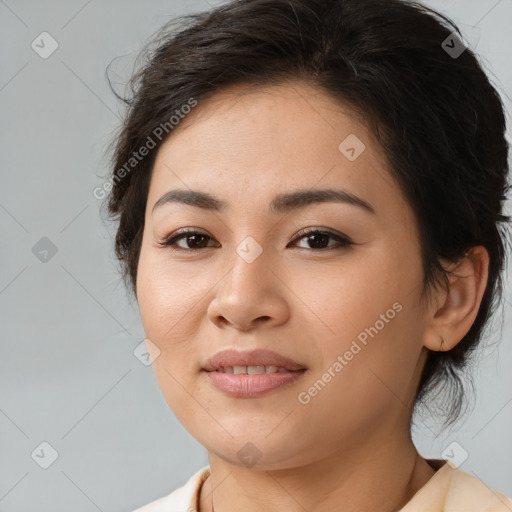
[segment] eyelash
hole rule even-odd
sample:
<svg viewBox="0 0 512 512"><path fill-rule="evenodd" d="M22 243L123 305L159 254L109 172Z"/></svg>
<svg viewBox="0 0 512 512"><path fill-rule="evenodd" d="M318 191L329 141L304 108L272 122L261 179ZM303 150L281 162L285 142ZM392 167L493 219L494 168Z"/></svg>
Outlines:
<svg viewBox="0 0 512 512"><path fill-rule="evenodd" d="M297 235L292 242L296 242L305 237L316 234L325 235L337 241L338 245L333 247L329 247L320 249L308 249L317 252L324 252L332 250L338 250L354 244L348 237L338 234L328 230L318 229L302 229ZM212 239L212 237L194 229L195 228L185 228L162 240L157 242L157 245L164 248L172 247L172 250L183 251L195 251L212 247L205 247L197 249L179 247L176 244L177 241L193 235L200 235Z"/></svg>

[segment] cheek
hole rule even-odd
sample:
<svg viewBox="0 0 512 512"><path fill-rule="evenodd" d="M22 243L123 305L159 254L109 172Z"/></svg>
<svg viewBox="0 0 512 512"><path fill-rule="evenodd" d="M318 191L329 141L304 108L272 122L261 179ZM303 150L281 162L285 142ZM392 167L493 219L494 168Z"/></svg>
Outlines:
<svg viewBox="0 0 512 512"><path fill-rule="evenodd" d="M196 336L191 327L191 323L197 327L197 322L193 322L195 297L193 292L194 287L187 283L183 273L170 271L160 256L150 251L141 250L137 276L138 304L146 338L158 347L159 353L152 363L152 367L163 396L169 407L186 426L191 414L190 407L190 378L199 371L199 363L194 342Z"/></svg>
<svg viewBox="0 0 512 512"><path fill-rule="evenodd" d="M147 334L151 333L163 342L171 339L180 337L179 333L187 324L187 316L194 313L194 309L208 288L208 283L194 272L190 267L190 263L171 261L165 249L145 248L143 244L139 261L137 276L138 304L145 329Z"/></svg>
<svg viewBox="0 0 512 512"><path fill-rule="evenodd" d="M164 250L160 251L151 248L147 251L142 247L137 276L138 304L146 338L152 341L158 348L160 353L153 363L153 369L166 398L179 401L183 390L178 383L184 384L199 371L200 362L198 358L197 332L200 328L202 319L199 318L201 303L200 299L208 291L207 283L203 283L204 291L196 280L191 281L190 274L176 268L176 264L171 265L166 259Z"/></svg>
<svg viewBox="0 0 512 512"><path fill-rule="evenodd" d="M315 262L318 268L309 270L308 268L296 269L289 277L294 294L300 299L297 305L303 304L312 324L316 324L320 339L333 340L326 345L342 348L361 332L377 323L380 337L384 337L385 331L393 332L392 326L396 326L402 322L405 315L396 311L403 308L412 309L417 301L418 283L421 283L421 270L418 264L414 264L415 257L402 255L389 248L376 246L366 251L359 251L342 257L337 261L331 261L324 265Z"/></svg>
<svg viewBox="0 0 512 512"><path fill-rule="evenodd" d="M422 271L419 256L411 251L406 255L390 245L378 247L344 260L312 277L294 280L294 292L314 315L309 314L311 321L309 325L316 324L316 331L309 331L317 340L315 347L321 354L322 363L313 379L318 378L342 356L342 369L334 385L345 396L333 395L335 401L361 406L361 392L373 402L376 394L381 401L390 392L386 386L399 396L406 395L415 370L421 347L421 324L417 317Z"/></svg>

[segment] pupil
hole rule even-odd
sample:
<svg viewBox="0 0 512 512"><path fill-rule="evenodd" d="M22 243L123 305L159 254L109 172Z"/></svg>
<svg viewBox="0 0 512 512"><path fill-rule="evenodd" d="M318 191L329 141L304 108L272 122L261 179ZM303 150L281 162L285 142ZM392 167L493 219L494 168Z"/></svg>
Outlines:
<svg viewBox="0 0 512 512"><path fill-rule="evenodd" d="M191 238L193 240L195 240L197 243L198 238L203 238L203 241L204 243L205 235L190 235L189 238L189 242ZM192 242L192 245L196 246L197 248L198 244L196 244L194 245L194 242ZM189 244L190 246L190 243Z"/></svg>
<svg viewBox="0 0 512 512"><path fill-rule="evenodd" d="M328 239L329 237L328 235L324 234L313 234L309 236L309 242L311 245L312 240L317 237L323 239L323 241L327 241L324 239ZM312 245L316 248L319 248L319 245L322 245L321 241L320 244L316 243L315 244L314 240Z"/></svg>

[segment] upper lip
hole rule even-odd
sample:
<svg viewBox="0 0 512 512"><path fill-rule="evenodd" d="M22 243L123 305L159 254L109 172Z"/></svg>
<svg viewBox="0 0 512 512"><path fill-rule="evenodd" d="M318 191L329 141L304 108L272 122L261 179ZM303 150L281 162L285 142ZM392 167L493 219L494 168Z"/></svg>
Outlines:
<svg viewBox="0 0 512 512"><path fill-rule="evenodd" d="M222 367L247 366L275 366L284 368L288 370L302 370L306 368L293 360L277 353L264 349L248 350L244 351L233 349L228 349L217 352L209 359L203 369L207 371L215 371Z"/></svg>

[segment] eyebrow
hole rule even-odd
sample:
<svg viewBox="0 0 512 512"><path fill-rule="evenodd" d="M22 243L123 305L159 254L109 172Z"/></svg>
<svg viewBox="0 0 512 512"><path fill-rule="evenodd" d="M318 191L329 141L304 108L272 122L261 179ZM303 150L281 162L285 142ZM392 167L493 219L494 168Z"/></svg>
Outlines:
<svg viewBox="0 0 512 512"><path fill-rule="evenodd" d="M301 189L290 192L277 195L271 202L269 208L270 212L275 213L285 213L317 203L332 202L343 203L359 207L370 213L375 214L375 210L370 203L355 195L344 190L327 188L325 189ZM167 192L158 199L153 207L152 212L165 204L174 203L179 203L198 207L206 210L218 212L224 211L229 207L228 203L215 197L209 193L194 190L176 189Z"/></svg>

